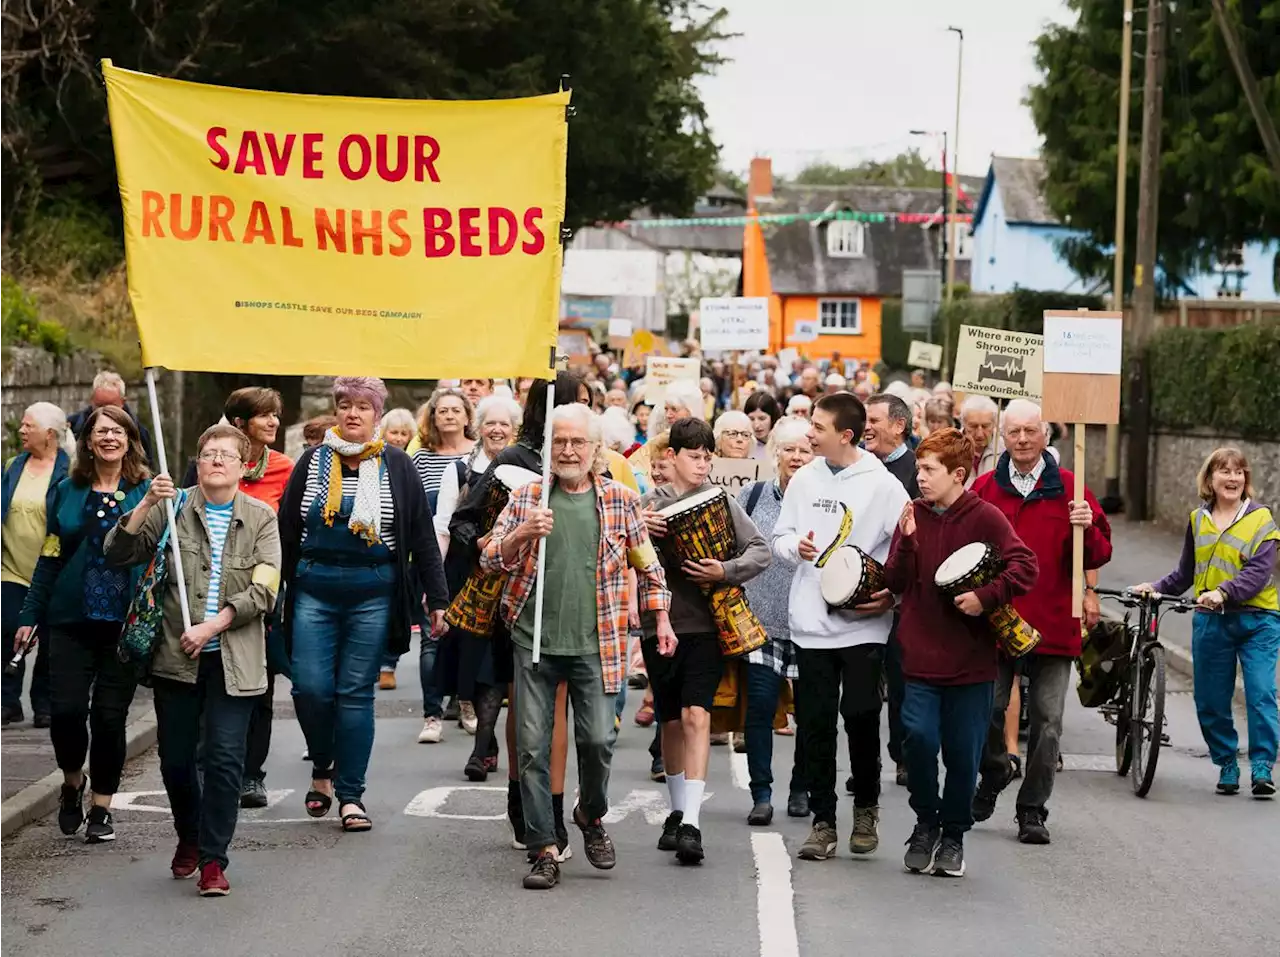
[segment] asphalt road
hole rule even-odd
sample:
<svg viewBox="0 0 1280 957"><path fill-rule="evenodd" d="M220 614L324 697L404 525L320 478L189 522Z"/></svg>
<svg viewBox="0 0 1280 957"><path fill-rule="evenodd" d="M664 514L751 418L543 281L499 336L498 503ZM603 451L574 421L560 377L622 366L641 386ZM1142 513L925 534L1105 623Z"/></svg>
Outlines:
<svg viewBox="0 0 1280 957"><path fill-rule="evenodd" d="M387 955L553 954L580 957L648 952L743 957L952 954L957 955L1254 955L1273 952L1280 935L1280 803L1218 797L1188 691L1172 674L1168 706L1172 747L1162 752L1155 788L1141 801L1113 771L1113 730L1095 714L1069 704L1066 761L1051 806L1052 846L1027 848L1014 841L1012 794L967 840L968 875L959 882L904 873L900 856L912 822L905 791L886 779L879 853L856 861L845 852L821 864L794 859L808 824L779 815L770 829L746 827L745 761L716 747L702 824L709 858L701 868L683 869L654 847L666 789L648 782L648 734L627 721L619 740L611 788L618 868L595 872L580 853L562 869L562 886L547 894L522 890L523 854L510 848L505 822L505 768L483 788L467 784L460 772L472 740L454 727L440 746L417 745L416 658L403 659L398 691L382 693L367 803L377 825L368 835L342 835L335 817L313 822L302 811L308 766L300 760L304 743L282 688L268 777L273 806L243 814L231 855L231 897L206 900L167 873L174 839L154 752L130 766L116 815L118 841L94 848L61 836L51 818L27 828L2 845L3 952L14 957L62 957L83 953L137 957L342 954ZM776 737L775 769L789 768L793 739ZM839 828L846 839L851 820L846 796Z"/></svg>

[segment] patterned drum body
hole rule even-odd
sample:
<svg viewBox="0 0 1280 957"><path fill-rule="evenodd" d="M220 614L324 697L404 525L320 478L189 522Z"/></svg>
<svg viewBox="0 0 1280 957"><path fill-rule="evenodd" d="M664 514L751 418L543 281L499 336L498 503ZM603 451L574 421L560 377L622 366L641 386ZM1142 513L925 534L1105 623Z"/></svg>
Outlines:
<svg viewBox="0 0 1280 957"><path fill-rule="evenodd" d="M667 534L657 541L671 562L708 558L723 561L733 558L736 541L731 512L724 489L716 488L699 492L658 511L667 521ZM749 607L744 590L739 585L721 585L703 587L709 594L709 604L716 626L722 654L726 657L741 656L764 645L768 638L764 628Z"/></svg>
<svg viewBox="0 0 1280 957"><path fill-rule="evenodd" d="M823 598L830 608L848 610L857 605L869 603L875 593L885 588L885 572L882 564L854 545L843 545L836 550L822 567L820 577L820 586Z"/></svg>
<svg viewBox="0 0 1280 957"><path fill-rule="evenodd" d="M939 568L935 576L935 585L951 598L991 583L1003 569L1004 565L996 549L988 543L976 542L965 546L950 555ZM1005 604L987 613L985 617L994 630L1000 645L1011 658L1019 658L1033 650L1041 641L1041 634L1021 617L1012 604Z"/></svg>

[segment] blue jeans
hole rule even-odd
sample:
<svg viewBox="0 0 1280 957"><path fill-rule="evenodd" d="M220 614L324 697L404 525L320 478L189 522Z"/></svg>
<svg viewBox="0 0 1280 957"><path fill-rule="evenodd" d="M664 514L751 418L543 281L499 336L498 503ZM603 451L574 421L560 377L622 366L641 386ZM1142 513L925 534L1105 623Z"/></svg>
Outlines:
<svg viewBox="0 0 1280 957"><path fill-rule="evenodd" d="M13 582L0 583L0 613L3 619L0 649L5 665L12 658L14 645L14 638L18 625L18 619L28 590L26 586ZM51 711L49 671L49 636L47 630L42 629L35 653L31 689L31 707L34 714L48 715ZM27 661L23 659L18 665L14 675L4 673L0 682L0 701L5 709L16 709L21 707L21 697Z"/></svg>
<svg viewBox="0 0 1280 957"><path fill-rule="evenodd" d="M385 647L395 589L395 567L389 564L361 567L331 566L302 561L297 571L292 619L292 691L297 717L305 735L314 770L321 771L334 767L334 794L340 802L359 801L364 794L366 773L374 737L374 691Z"/></svg>
<svg viewBox="0 0 1280 957"><path fill-rule="evenodd" d="M994 698L994 682L947 686L936 685L909 679L905 681L901 715L903 727L903 757L907 768L910 803L920 823L940 827L947 836L960 837L973 826L972 803ZM939 749L946 769L945 785L939 798L938 765Z"/></svg>
<svg viewBox="0 0 1280 957"><path fill-rule="evenodd" d="M613 749L614 695L604 692L600 655L576 656L542 655L537 672L533 670L531 651L514 646L517 762L527 832L526 845L533 850L556 845L550 777L550 759L556 690L561 681L566 682L572 707L579 780L579 805L586 820L601 819L608 811L607 795Z"/></svg>
<svg viewBox="0 0 1280 957"><path fill-rule="evenodd" d="M435 672L440 640L431 636L429 624L424 622L420 624L420 639L419 661L420 683L423 699L423 718L441 718L443 714L443 700L439 690Z"/></svg>
<svg viewBox="0 0 1280 957"><path fill-rule="evenodd" d="M380 664L380 670L390 672L394 672L398 666L398 662L401 656L396 654L385 653Z"/></svg>
<svg viewBox="0 0 1280 957"><path fill-rule="evenodd" d="M1246 703L1250 763L1256 769L1262 766L1269 769L1276 763L1280 724L1277 712L1276 669L1280 645L1280 614L1258 610L1234 612L1217 615L1196 613L1193 617L1193 643L1194 697L1201 729L1213 762L1219 766L1235 764L1239 744L1232 713L1237 659L1242 672Z"/></svg>
<svg viewBox="0 0 1280 957"><path fill-rule="evenodd" d="M250 720L262 696L234 697L227 693L220 651L201 654L195 684L160 678L154 678L154 694L161 773L170 802L179 841L199 847L199 864L214 862L227 868L227 849L236 827Z"/></svg>
<svg viewBox="0 0 1280 957"><path fill-rule="evenodd" d="M774 729L773 723L784 678L773 671L769 666L744 662L747 701L744 732L750 787L753 803L770 803L772 799L772 765ZM802 780L803 752L797 735L797 751L791 776L790 793L798 793L806 791Z"/></svg>

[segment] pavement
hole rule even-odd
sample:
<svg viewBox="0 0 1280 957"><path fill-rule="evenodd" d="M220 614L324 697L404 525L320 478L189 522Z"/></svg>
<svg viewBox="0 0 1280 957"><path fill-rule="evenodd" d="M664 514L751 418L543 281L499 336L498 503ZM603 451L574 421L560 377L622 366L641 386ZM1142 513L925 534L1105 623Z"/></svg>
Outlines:
<svg viewBox="0 0 1280 957"><path fill-rule="evenodd" d="M809 823L779 814L769 828L748 828L745 758L714 748L702 822L708 857L702 868L682 868L654 846L665 809L665 788L648 780L648 733L630 722L640 696L632 694L614 759L608 827L617 847L618 867L605 873L586 864L577 832L561 886L550 892L524 891L524 854L511 848L504 818L506 766L485 785L468 784L461 771L473 739L452 725L440 745L416 744L420 722L415 657L401 659L398 691L378 693L376 739L366 799L376 827L368 834L343 835L335 816L313 821L302 810L309 772L285 683L281 682L267 779L272 805L242 814L231 852L229 898L200 899L192 882L173 882L167 870L175 839L154 751L130 763L117 801L115 844L92 846L62 835L48 817L5 837L0 852L1 922L6 957L49 957L94 952L142 957L356 953L374 957L516 953L593 957L658 950L708 957L846 957L853 950L894 957L936 952L979 957L1079 957L1081 953L1226 957L1272 952L1280 930L1275 863L1280 857L1280 802L1218 797L1185 679L1172 674L1167 706L1171 746L1161 751L1155 785L1145 800L1114 772L1114 729L1069 698L1064 737L1065 763L1051 805L1052 846L1030 847L1016 843L1012 794L966 840L968 875L959 881L907 874L900 857L914 817L886 766L879 851L867 858L851 858L842 842L837 858L821 863L795 859ZM795 739L777 736L774 775L785 781ZM839 826L843 836L851 826L851 799L842 795Z"/></svg>

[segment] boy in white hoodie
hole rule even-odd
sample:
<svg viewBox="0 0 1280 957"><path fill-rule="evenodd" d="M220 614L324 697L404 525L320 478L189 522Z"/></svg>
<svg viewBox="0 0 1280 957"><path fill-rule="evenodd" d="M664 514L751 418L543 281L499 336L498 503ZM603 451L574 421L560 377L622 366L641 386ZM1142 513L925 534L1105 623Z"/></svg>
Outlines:
<svg viewBox="0 0 1280 957"><path fill-rule="evenodd" d="M892 599L886 598L847 610L830 609L821 596L821 569L817 563L841 545L855 545L882 564L886 560L901 511L910 499L901 484L876 457L857 448L867 419L861 400L848 392L820 397L812 411L810 437L817 458L796 472L787 487L771 543L775 556L799 565L790 592L790 635L797 648L799 675L796 692L798 733L804 737L805 775L814 821L811 833L797 854L803 860L824 860L834 854L838 839L836 827L836 759L839 715L843 716L850 742L855 806L850 852L863 855L877 849L880 782L879 714L881 673L891 622Z"/></svg>

